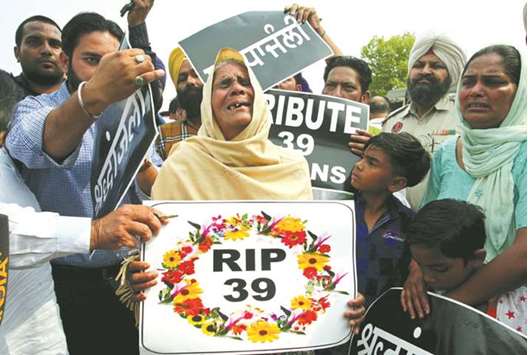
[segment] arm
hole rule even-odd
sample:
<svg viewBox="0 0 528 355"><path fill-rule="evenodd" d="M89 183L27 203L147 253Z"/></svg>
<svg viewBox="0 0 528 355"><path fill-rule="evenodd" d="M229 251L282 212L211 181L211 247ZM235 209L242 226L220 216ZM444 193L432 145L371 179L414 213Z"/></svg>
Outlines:
<svg viewBox="0 0 528 355"><path fill-rule="evenodd" d="M491 298L516 288L526 283L526 273L527 245L526 241L527 231L525 227L518 230L513 244L489 263L485 265L467 281L461 286L446 295L449 297L470 305L477 305L486 302Z"/></svg>
<svg viewBox="0 0 528 355"><path fill-rule="evenodd" d="M131 45L135 48L143 49L151 58L155 68L158 69L165 69L163 63L151 49L147 28L145 21L149 13L153 6L154 0L134 0L135 5L132 11L128 13L127 19L129 27L129 37ZM151 86L153 97L154 105L157 113L161 107L163 102L163 92L164 90L166 77L164 75L160 80L152 81Z"/></svg>
<svg viewBox="0 0 528 355"><path fill-rule="evenodd" d="M26 208L13 204L0 203L0 213L7 215L9 219L10 239L10 265L14 268L20 268L36 266L58 257L78 253L86 253L95 249L110 249L114 250L123 247L136 247L138 242L137 236L143 241L147 241L158 231L162 224L150 208L145 206L124 206L102 218L92 221L87 218L62 216L51 212L37 212L32 208Z"/></svg>
<svg viewBox="0 0 528 355"><path fill-rule="evenodd" d="M138 89L133 80L140 75L148 82L159 79L165 73L161 71L155 71L149 56L144 62L137 64L134 59L136 55L145 53L137 48L106 54L101 60L94 74L84 87L81 93L84 103L84 111L80 104L76 91L64 103L49 113L45 122L43 136L43 151L56 161L61 161L73 152L80 143L85 132L96 120L91 116L101 113L111 104L127 97Z"/></svg>
<svg viewBox="0 0 528 355"><path fill-rule="evenodd" d="M331 48L335 56L339 56L343 55L342 51L339 48L333 41L321 24L321 20L316 11L315 8L310 8L301 6L295 4L286 7L284 11L295 17L296 17L297 21L304 23L304 22L308 21L312 27Z"/></svg>

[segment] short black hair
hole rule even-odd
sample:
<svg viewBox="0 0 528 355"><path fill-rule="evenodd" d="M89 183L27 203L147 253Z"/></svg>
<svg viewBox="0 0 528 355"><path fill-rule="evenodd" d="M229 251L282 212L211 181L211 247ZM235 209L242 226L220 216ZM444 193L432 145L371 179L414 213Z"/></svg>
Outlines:
<svg viewBox="0 0 528 355"><path fill-rule="evenodd" d="M492 45L481 49L474 54L472 56L467 62L462 73L462 75L465 73L468 67L473 60L481 56L489 54L496 54L502 57L505 72L513 82L517 85L519 85L520 76L521 68L521 57L519 51L515 47L508 45Z"/></svg>
<svg viewBox="0 0 528 355"><path fill-rule="evenodd" d="M344 66L349 67L354 70L358 73L360 79L361 91L363 94L367 91L372 80L372 73L370 68L368 64L364 60L351 56L336 56L328 59L323 78L326 83L330 71L336 67Z"/></svg>
<svg viewBox="0 0 528 355"><path fill-rule="evenodd" d="M380 149L389 156L393 171L399 176L404 176L407 180L407 186L411 187L416 185L425 177L429 170L431 158L428 152L424 149L422 145L415 137L408 133L404 132L399 134L391 133L382 133L371 138L365 146L365 150L370 146L374 146Z"/></svg>
<svg viewBox="0 0 528 355"><path fill-rule="evenodd" d="M23 89L17 84L12 76L8 73L0 69L0 132L7 130L12 112L17 103L24 98L25 95Z"/></svg>
<svg viewBox="0 0 528 355"><path fill-rule="evenodd" d="M36 15L28 18L23 21L18 27L15 34L15 42L17 47L20 47L22 40L23 37L24 27L27 23L32 22L40 22L49 24L55 26L61 33L61 29L57 23L51 19L45 16L41 15Z"/></svg>
<svg viewBox="0 0 528 355"><path fill-rule="evenodd" d="M120 41L122 40L124 34L120 27L115 22L106 19L102 16L96 13L90 12L86 12L75 15L64 27L62 35L63 52L71 59L73 51L78 44L80 39L83 35L95 32L108 32Z"/></svg>
<svg viewBox="0 0 528 355"><path fill-rule="evenodd" d="M391 106L390 101L387 97L383 96L376 96L371 98L370 109L370 113L389 113L391 110ZM382 98L383 102L380 103L374 102L374 98Z"/></svg>
<svg viewBox="0 0 528 355"><path fill-rule="evenodd" d="M483 248L486 240L485 223L485 216L480 208L464 201L449 199L443 199L430 202L417 212L414 218L409 224L404 231L406 242L410 245L423 245L429 248L438 248L446 257L453 258L464 258L465 261L472 256L475 251Z"/></svg>

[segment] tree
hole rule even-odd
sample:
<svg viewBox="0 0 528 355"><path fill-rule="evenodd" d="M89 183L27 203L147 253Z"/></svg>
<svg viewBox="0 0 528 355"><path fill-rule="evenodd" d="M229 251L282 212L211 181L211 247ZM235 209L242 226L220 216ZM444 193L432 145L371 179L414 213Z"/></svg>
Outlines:
<svg viewBox="0 0 528 355"><path fill-rule="evenodd" d="M385 95L389 90L399 88L405 88L407 79L407 64L410 51L415 40L415 36L409 32L402 35L391 36L386 41L384 37L374 36L361 51L361 56L369 65L372 72L372 82L369 88L372 95Z"/></svg>

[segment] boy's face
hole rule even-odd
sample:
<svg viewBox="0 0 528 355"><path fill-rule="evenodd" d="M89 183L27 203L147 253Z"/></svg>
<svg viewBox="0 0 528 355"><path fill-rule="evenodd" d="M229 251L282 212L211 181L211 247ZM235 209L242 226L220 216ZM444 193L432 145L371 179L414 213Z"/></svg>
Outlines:
<svg viewBox="0 0 528 355"><path fill-rule="evenodd" d="M448 291L453 289L462 284L470 275L473 271L476 265L473 261L469 261L465 262L463 258L450 258L443 255L439 248L431 248L420 244L410 245L411 252L415 261L419 264L424 276L424 281L433 289L437 291Z"/></svg>
<svg viewBox="0 0 528 355"><path fill-rule="evenodd" d="M398 177L394 177L392 166L389 156L382 150L375 146L369 146L364 152L362 159L357 162L352 170L351 181L352 186L359 191L364 192L372 192L387 191L394 192L404 187L404 185L398 188L398 186L404 178Z"/></svg>

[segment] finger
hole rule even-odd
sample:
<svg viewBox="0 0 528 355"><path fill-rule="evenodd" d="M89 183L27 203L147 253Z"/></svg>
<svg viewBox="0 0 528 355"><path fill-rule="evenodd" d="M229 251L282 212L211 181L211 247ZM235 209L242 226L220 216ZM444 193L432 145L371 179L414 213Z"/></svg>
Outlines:
<svg viewBox="0 0 528 355"><path fill-rule="evenodd" d="M412 302L412 298L407 295L406 299L407 309L411 319L415 319L416 317L416 313Z"/></svg>
<svg viewBox="0 0 528 355"><path fill-rule="evenodd" d="M161 69L159 69L145 73L141 75L146 82L146 83L150 83L154 81L158 80L164 77L165 75L165 71Z"/></svg>
<svg viewBox="0 0 528 355"><path fill-rule="evenodd" d="M132 212L131 217L134 221L143 223L149 227L153 234L157 234L161 226L161 222L156 216L153 210L147 206L135 205L129 207Z"/></svg>
<svg viewBox="0 0 528 355"><path fill-rule="evenodd" d="M307 21L312 15L313 17L314 12L315 12L313 8L307 8L303 13L303 23Z"/></svg>
<svg viewBox="0 0 528 355"><path fill-rule="evenodd" d="M421 307L424 311L424 314L427 315L430 313L429 304L427 296L428 295L424 292L423 292L419 295L419 299Z"/></svg>
<svg viewBox="0 0 528 355"><path fill-rule="evenodd" d="M133 261L129 263L128 270L130 273L134 273L146 270L151 266L146 262L140 261Z"/></svg>
<svg viewBox="0 0 528 355"><path fill-rule="evenodd" d="M155 70L155 68L150 57L146 56L144 61L140 63L136 63L134 58L134 67L135 73L136 75L140 75L145 73L150 72Z"/></svg>
<svg viewBox="0 0 528 355"><path fill-rule="evenodd" d="M126 49L121 51L123 54L132 57L134 57L138 55L145 55L145 54L144 50L137 48L132 48L130 49Z"/></svg>
<svg viewBox="0 0 528 355"><path fill-rule="evenodd" d="M421 290L417 290L415 286L411 290L411 298L416 312L419 318L424 318L424 312L420 299L421 294Z"/></svg>
<svg viewBox="0 0 528 355"><path fill-rule="evenodd" d="M137 302L141 302L145 300L146 298L145 293L141 291L136 293L131 297Z"/></svg>
<svg viewBox="0 0 528 355"><path fill-rule="evenodd" d="M357 134L354 134L350 135L350 141L355 143L366 144L370 139L370 137L368 137L361 135Z"/></svg>
<svg viewBox="0 0 528 355"><path fill-rule="evenodd" d="M372 134L371 134L367 131L359 129L356 130L357 134L370 138L372 137Z"/></svg>
<svg viewBox="0 0 528 355"><path fill-rule="evenodd" d="M156 285L157 284L157 280L154 280L150 281L142 283L131 283L130 285L131 287L135 292L142 291L146 290Z"/></svg>
<svg viewBox="0 0 528 355"><path fill-rule="evenodd" d="M168 223L169 222L169 218L162 212L156 209L152 209L152 210L154 214L161 223L162 224L164 225Z"/></svg>
<svg viewBox="0 0 528 355"><path fill-rule="evenodd" d="M402 289L402 291L400 295L400 303L404 312L407 312L405 297L405 289Z"/></svg>
<svg viewBox="0 0 528 355"><path fill-rule="evenodd" d="M155 271L151 271L149 272L138 272L130 274L129 279L130 283L136 286L144 283L148 283L155 280L159 274Z"/></svg>
<svg viewBox="0 0 528 355"><path fill-rule="evenodd" d="M130 235L131 238L137 241L134 236L138 236L143 242L150 240L152 238L153 234L150 228L146 225L142 223L133 221L127 225L127 231Z"/></svg>

